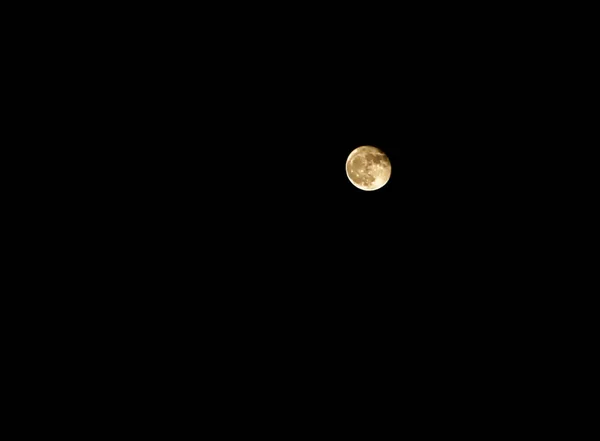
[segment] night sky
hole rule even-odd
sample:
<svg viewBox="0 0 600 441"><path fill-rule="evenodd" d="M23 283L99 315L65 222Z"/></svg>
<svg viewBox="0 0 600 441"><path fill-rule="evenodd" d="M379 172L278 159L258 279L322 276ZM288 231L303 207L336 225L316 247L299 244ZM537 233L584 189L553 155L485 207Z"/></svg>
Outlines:
<svg viewBox="0 0 600 441"><path fill-rule="evenodd" d="M449 308L459 315L482 299L479 293L507 291L527 265L527 253L540 246L538 220L532 215L548 195L531 170L542 170L542 146L535 137L548 128L535 108L546 99L537 81L530 51L519 41L499 40L494 32L484 33L487 23L459 28L439 15L435 23L425 14L422 21L410 26L411 18L403 18L403 26L372 26L367 38L350 21L346 30L319 29L323 38L309 38L305 28L282 32L214 34L199 36L198 25L178 26L172 44L161 46L161 33L145 55L136 47L133 74L118 78L120 86L105 119L123 129L107 142L115 152L115 164L127 185L115 186L120 210L112 223L126 232L124 246L142 257L140 266L154 286L185 294L180 301L185 305L206 302L221 303L221 311L262 311L271 317L310 316L328 311L329 317L363 320L362 311L381 315L400 313L408 322L419 316L443 317ZM391 158L393 176L386 186L372 193L359 190L348 181L344 167L350 151L364 145L378 146ZM488 305L499 300L493 293L484 298Z"/></svg>
<svg viewBox="0 0 600 441"><path fill-rule="evenodd" d="M200 257L204 248L209 256L221 256L233 273L245 270L245 262L264 262L264 267L285 267L292 279L316 280L326 273L330 282L337 280L332 274L350 274L357 268L388 267L395 284L412 265L425 274L433 264L446 271L462 257L477 266L477 255L486 241L498 241L509 230L499 227L511 213L503 209L509 199L513 204L523 204L523 194L517 191L518 174L530 161L521 148L529 139L521 137L519 111L494 85L497 77L468 77L470 63L448 65L439 60L420 63L416 53L400 64L374 57L357 66L352 54L326 62L293 52L286 57L305 70L281 68L277 75L271 74L278 64L264 66L259 72L239 70L253 65L236 60L205 78L193 77L203 68L199 62L193 70L181 70L159 90L143 89L148 105L139 119L141 137L128 164L135 170L136 194L131 200L151 211L151 218L165 243L182 248L175 255ZM345 163L349 153L361 145L374 145L387 153L392 163L392 178L386 186L375 192L359 191L346 178ZM303 273L303 264L316 270Z"/></svg>
<svg viewBox="0 0 600 441"><path fill-rule="evenodd" d="M263 396L263 379L314 391L312 402L333 384L350 400L357 379L371 389L388 391L388 381L412 385L425 400L431 399L421 388L438 381L462 388L462 377L442 374L453 369L466 377L502 361L499 347L531 353L547 328L540 327L527 342L518 330L527 327L547 298L538 281L546 280L542 256L554 246L543 209L557 192L542 175L558 173L544 164L554 153L539 137L553 138L556 129L540 111L551 99L532 54L540 54L541 36L532 44L517 35L519 24L500 19L497 11L473 20L458 10L453 20L436 5L416 16L404 12L393 16L388 24L359 17L348 21L338 9L327 19L321 11L309 11L305 20L271 10L256 14L269 24L261 26L228 4L219 26L204 25L219 20L210 14L173 12L174 19L142 20L136 10L123 29L134 29L129 38L116 38L115 51L106 51L111 63L91 63L98 78L84 86L99 96L82 98L97 108L96 115L80 114L94 129L83 129L79 151L86 150L89 137L97 146L89 165L98 168L93 194L85 189L78 198L73 223L84 217L95 222L78 237L82 248L100 258L89 265L98 273L87 281L103 285L99 303L115 298L108 308L134 331L123 346L128 355L145 347L149 357L143 368L169 362L175 370L187 369L204 384L252 386L258 390L246 397ZM391 159L392 178L381 190L363 192L349 182L345 169L347 156L364 144L381 148ZM503 372L486 377L485 383L506 377ZM79 200L89 203L89 215L78 208ZM506 371L521 372L521 360ZM101 331L114 325L103 318Z"/></svg>
<svg viewBox="0 0 600 441"><path fill-rule="evenodd" d="M136 185L134 203L155 207L166 221L185 225L178 232L192 230L195 223L209 223L219 230L220 236L232 238L239 230L253 229L271 239L276 233L292 241L305 233L315 241L322 236L333 237L372 224L389 238L432 237L445 229L469 234L508 213L501 208L510 200L523 205L523 193L518 191L524 173L532 164L532 127L539 123L528 109L537 98L525 74L513 75L511 66L528 64L527 50L509 40L496 38L491 21L459 26L445 19L443 11L412 16L409 10L394 23L346 21L338 17L334 30L326 17L311 16L311 31L293 26L287 19L239 33L232 17L226 31L206 33L197 23L176 23L167 42L161 32L149 32L144 45L124 49L123 61L134 65L133 74L118 77L123 87L112 108L128 135L117 139L131 151L122 167ZM392 162L392 179L382 190L364 193L351 185L345 174L345 159L354 148L370 144L385 150Z"/></svg>

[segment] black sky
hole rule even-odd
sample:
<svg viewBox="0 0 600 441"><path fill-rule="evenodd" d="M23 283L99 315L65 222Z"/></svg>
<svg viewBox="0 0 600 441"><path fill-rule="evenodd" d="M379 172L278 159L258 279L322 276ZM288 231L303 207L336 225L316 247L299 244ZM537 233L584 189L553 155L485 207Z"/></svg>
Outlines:
<svg viewBox="0 0 600 441"><path fill-rule="evenodd" d="M103 118L108 126L123 129L110 139L116 164L128 185L116 189L129 233L156 263L173 269L167 283L189 282L193 274L216 273L222 290L240 280L249 290L301 292L336 305L343 290L374 293L367 304L374 306L397 298L396 292L434 292L435 302L444 301L445 287L460 285L465 292L506 283L503 271L525 257L522 239L536 233L537 222L532 214L548 196L535 177L548 146L535 141L538 133L552 133L538 109L548 99L531 54L539 55L541 48L528 46L514 27L508 35L492 17L460 22L425 13L416 21L408 14L391 23L336 20L337 26L290 27L287 20L248 32L232 24L207 32L196 23L174 22L169 39L154 28L147 39L124 49L123 64L132 68L118 70L116 83ZM386 186L375 192L361 192L348 181L344 167L349 152L362 145L374 145L385 151L392 161L392 178ZM381 274L375 290L373 273Z"/></svg>
<svg viewBox="0 0 600 441"><path fill-rule="evenodd" d="M506 337L528 324L549 298L539 288L544 264L539 256L554 246L543 208L557 193L543 176L557 171L544 163L556 153L558 126L550 124L543 111L553 99L536 58L552 47L535 36L529 40L520 10L504 21L498 12L468 15L474 11L443 11L427 4L419 15L406 11L348 18L341 9L325 18L323 11L255 13L252 17L233 7L221 15L155 10L149 20L138 9L123 21L126 36L105 27L97 33L106 61L86 42L82 54L93 54L87 65L76 56L79 99L92 104L94 112L78 112L83 123L65 122L80 129L76 152L92 150L88 163L74 166L84 175L94 168L92 192L82 185L69 220L79 246L95 259L75 258L98 273L84 282L101 289L98 304L105 304L135 331L123 351L131 354L145 342L152 360L190 368L196 378L208 364L231 374L225 383L239 382L240 371L259 369L265 377L303 364L326 383L356 370L356 378L405 380L420 389L452 364L468 374L482 366L482 349L489 348L489 365L498 364L495 341L513 349ZM392 178L380 191L364 192L349 183L344 166L350 152L363 144L379 147L391 158ZM283 383L297 383L304 373L288 375ZM353 394L354 377L339 384ZM537 347L543 327L526 345ZM181 356L200 359L198 363L178 362ZM241 381L261 386L258 375ZM465 348L456 363L452 356L461 345ZM100 331L114 326L103 317ZM387 366L392 375L380 375ZM64 270L78 275L77 267Z"/></svg>

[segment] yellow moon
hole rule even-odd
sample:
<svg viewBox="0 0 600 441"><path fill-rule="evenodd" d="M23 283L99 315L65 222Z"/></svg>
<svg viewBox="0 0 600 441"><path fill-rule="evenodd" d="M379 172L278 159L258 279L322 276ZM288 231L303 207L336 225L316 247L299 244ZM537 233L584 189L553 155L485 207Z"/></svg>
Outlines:
<svg viewBox="0 0 600 441"><path fill-rule="evenodd" d="M346 162L346 172L350 182L358 188L365 191L371 191L379 189L386 185L391 176L391 163L388 157L383 151L376 147L372 146L361 146L351 152Z"/></svg>

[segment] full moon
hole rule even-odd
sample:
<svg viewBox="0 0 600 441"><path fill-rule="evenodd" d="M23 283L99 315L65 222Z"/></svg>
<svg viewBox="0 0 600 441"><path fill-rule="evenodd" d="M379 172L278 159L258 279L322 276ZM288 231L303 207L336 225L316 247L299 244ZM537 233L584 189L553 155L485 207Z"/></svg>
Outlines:
<svg viewBox="0 0 600 441"><path fill-rule="evenodd" d="M387 155L381 150L372 146L361 146L351 152L346 162L346 172L349 179L357 188L366 191L371 191L380 189L388 182L391 176L391 164Z"/></svg>

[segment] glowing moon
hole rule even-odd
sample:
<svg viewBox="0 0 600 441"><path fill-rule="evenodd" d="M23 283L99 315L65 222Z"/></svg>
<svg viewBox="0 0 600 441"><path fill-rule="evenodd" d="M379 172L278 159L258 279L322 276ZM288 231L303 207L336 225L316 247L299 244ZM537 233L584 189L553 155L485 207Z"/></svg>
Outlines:
<svg viewBox="0 0 600 441"><path fill-rule="evenodd" d="M377 148L372 146L361 146L352 151L349 156L346 163L346 172L349 179L357 188L367 191L371 191L379 189L386 185L391 176L391 164L389 158L384 152Z"/></svg>

